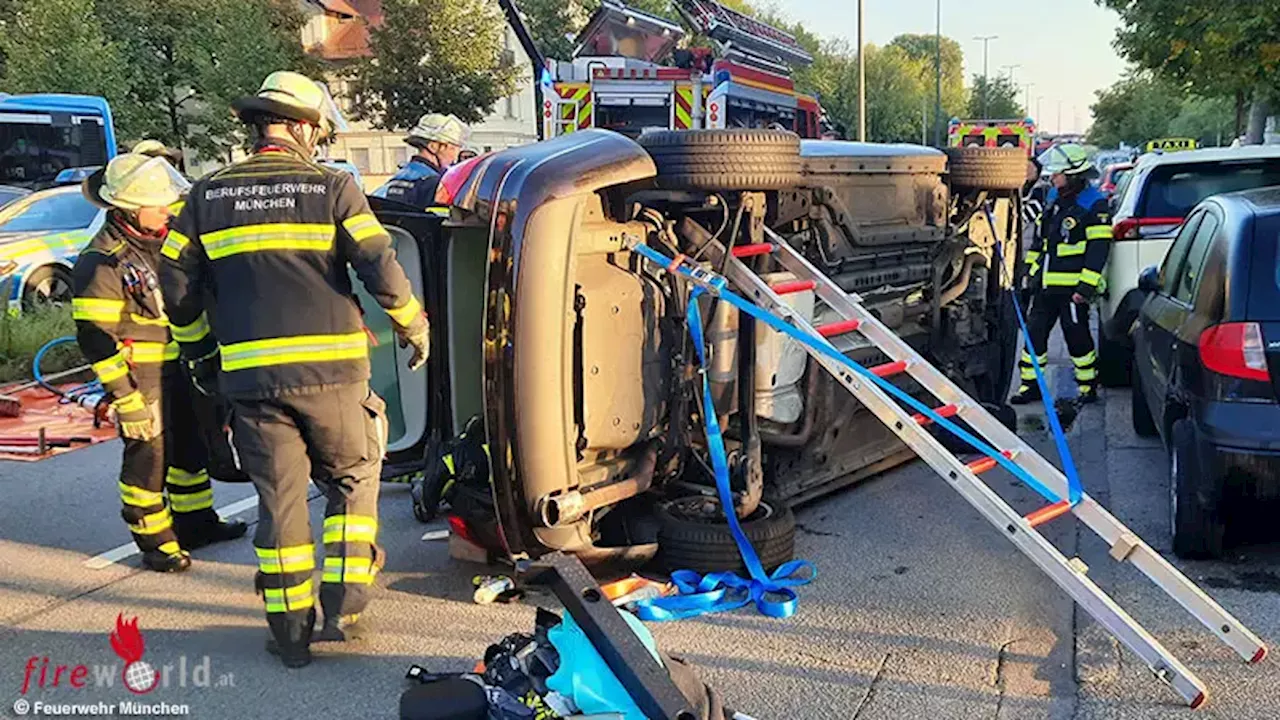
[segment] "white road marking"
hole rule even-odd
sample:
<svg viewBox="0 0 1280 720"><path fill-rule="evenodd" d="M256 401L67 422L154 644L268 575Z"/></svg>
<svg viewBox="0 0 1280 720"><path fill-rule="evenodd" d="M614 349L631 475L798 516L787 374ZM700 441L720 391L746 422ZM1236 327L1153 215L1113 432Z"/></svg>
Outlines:
<svg viewBox="0 0 1280 720"><path fill-rule="evenodd" d="M100 570L140 553L136 543L131 542L105 552L85 561L84 566L89 569ZM216 510L222 518L226 519L252 508L257 508L258 498L256 494Z"/></svg>

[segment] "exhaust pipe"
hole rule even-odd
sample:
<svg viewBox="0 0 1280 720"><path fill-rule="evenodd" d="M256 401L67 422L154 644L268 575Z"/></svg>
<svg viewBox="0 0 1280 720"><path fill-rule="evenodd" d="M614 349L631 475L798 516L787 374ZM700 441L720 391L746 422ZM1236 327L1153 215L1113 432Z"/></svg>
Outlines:
<svg viewBox="0 0 1280 720"><path fill-rule="evenodd" d="M544 526L550 528L564 527L573 524L592 511L644 493L651 487L657 462L657 444L652 444L644 452L635 471L631 476L599 486L585 492L576 490L561 494L544 496L537 504L539 519Z"/></svg>

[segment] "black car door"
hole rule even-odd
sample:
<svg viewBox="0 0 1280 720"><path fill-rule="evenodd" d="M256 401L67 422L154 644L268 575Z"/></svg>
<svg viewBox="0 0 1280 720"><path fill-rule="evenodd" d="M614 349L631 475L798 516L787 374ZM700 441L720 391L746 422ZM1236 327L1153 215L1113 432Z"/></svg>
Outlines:
<svg viewBox="0 0 1280 720"><path fill-rule="evenodd" d="M1182 342L1179 338L1179 330L1192 311L1195 292L1198 287L1204 261L1221 222L1216 210L1210 207L1202 210L1194 229L1189 222L1184 233L1180 233L1166 260L1165 266L1162 270L1160 290L1144 305L1142 327L1146 336L1148 375L1143 376L1143 385L1148 397L1149 407L1158 412L1155 417L1162 417L1164 404L1169 395ZM1181 257L1175 256L1175 251L1181 251Z"/></svg>

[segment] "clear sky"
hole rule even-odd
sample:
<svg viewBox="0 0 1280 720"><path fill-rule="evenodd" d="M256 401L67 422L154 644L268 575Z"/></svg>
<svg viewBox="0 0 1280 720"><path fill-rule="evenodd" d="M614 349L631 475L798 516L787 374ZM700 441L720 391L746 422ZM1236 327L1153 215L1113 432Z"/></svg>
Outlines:
<svg viewBox="0 0 1280 720"><path fill-rule="evenodd" d="M989 71L992 76L1009 73L1002 66L1021 65L1012 72L1018 85L1032 84L1029 111L1046 131L1085 131L1091 122L1089 107L1095 100L1094 91L1107 87L1120 77L1126 65L1111 45L1119 21L1114 12L1098 7L1093 0L942 0L942 33L959 41L965 54L966 84L971 84L972 74L982 72L983 43L973 37L997 35L989 44ZM901 33L934 33L936 15L935 0L865 0L866 42L885 44ZM843 37L856 44L857 20L856 0L775 0L771 5L824 38ZM1061 128L1057 122L1061 102Z"/></svg>

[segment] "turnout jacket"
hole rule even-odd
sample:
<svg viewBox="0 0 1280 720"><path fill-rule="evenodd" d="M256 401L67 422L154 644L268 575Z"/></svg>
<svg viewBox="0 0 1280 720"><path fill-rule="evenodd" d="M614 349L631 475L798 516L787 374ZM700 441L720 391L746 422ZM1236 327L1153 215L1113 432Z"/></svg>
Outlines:
<svg viewBox="0 0 1280 720"><path fill-rule="evenodd" d="M382 187L377 190L375 195L422 210L435 205L435 194L443 173L424 158L415 155Z"/></svg>
<svg viewBox="0 0 1280 720"><path fill-rule="evenodd" d="M1098 292L1102 276L1101 272L1108 258L1111 236L1110 213L1106 198L1090 185L1073 197L1063 197L1050 190L1040 230L1026 254L1030 278L1046 292L1077 293L1091 300Z"/></svg>
<svg viewBox="0 0 1280 720"><path fill-rule="evenodd" d="M166 361L178 360L179 348L171 339L157 274L164 235L144 236L120 217L116 211L110 211L103 226L79 255L72 273L74 294L72 305L78 345L106 390L122 411L139 410L156 399Z"/></svg>
<svg viewBox="0 0 1280 720"><path fill-rule="evenodd" d="M365 197L351 175L312 163L292 142L260 142L253 155L196 182L163 247L161 280L174 336L187 359L200 359L220 349L221 391L231 397L260 398L322 391L334 385L365 381L369 378L368 337L347 269L349 265L401 332L422 321L423 311L391 246L391 237L371 212Z"/></svg>

